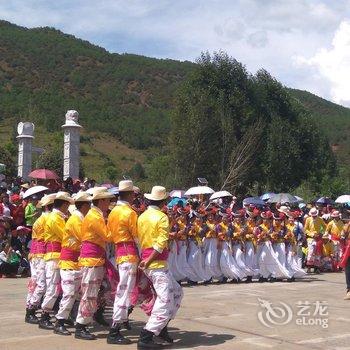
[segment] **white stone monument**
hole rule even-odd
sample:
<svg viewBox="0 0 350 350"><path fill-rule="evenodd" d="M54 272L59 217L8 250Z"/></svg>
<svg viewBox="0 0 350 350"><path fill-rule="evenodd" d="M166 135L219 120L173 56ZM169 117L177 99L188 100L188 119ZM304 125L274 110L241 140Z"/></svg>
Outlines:
<svg viewBox="0 0 350 350"><path fill-rule="evenodd" d="M20 122L17 127L18 137L17 135L18 143L18 176L26 180L28 179L28 175L32 169L32 142L34 138L34 124L30 122Z"/></svg>
<svg viewBox="0 0 350 350"><path fill-rule="evenodd" d="M62 127L64 131L64 153L63 176L65 180L68 177L79 178L79 169L80 151L79 147L80 141L80 131L82 126L78 124L78 120L79 116L78 112L74 110L68 110L65 116L66 118L65 124Z"/></svg>

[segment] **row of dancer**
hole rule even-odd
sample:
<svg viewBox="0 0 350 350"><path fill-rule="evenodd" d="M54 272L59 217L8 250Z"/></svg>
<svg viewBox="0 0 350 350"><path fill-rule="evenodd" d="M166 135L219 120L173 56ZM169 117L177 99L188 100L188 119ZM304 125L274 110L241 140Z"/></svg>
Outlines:
<svg viewBox="0 0 350 350"><path fill-rule="evenodd" d="M67 326L74 310L74 304L77 304L77 316L73 319L75 327L75 338L86 340L93 340L97 338L88 328L103 302L105 290L109 290L114 295L113 314L107 338L108 344L128 344L132 342L120 332L123 327L130 329L129 314L133 307L141 302L144 310L150 317L141 332L137 344L139 349L157 348L158 344L153 340L156 335L169 344L173 341L168 332L168 323L175 317L183 296L181 287L173 278L167 267L169 232L169 218L160 210L166 203L168 195L164 187L154 186L151 193L145 195L149 203L148 209L138 217L132 206L135 190L132 181L127 180L119 182L119 198L114 208L109 213L111 201L115 197L104 188L93 188L90 193L80 192L72 198L67 192L61 192L44 196L40 201L43 212L33 225L31 252L31 276L28 288L25 322L32 324L38 324L40 329L53 330L55 334L67 336L72 335ZM106 245L110 242L114 243L116 260L113 266L106 257ZM69 207L74 204L75 209L69 217ZM57 312L54 308L60 298Z"/></svg>

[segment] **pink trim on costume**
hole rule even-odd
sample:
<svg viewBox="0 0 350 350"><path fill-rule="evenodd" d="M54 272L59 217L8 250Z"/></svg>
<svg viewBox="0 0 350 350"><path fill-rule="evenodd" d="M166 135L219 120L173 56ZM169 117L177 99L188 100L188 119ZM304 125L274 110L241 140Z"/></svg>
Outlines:
<svg viewBox="0 0 350 350"><path fill-rule="evenodd" d="M144 248L146 249L142 249L141 256L142 260L146 259L153 253L154 249L152 248ZM162 253L159 254L156 258L156 260L166 260L168 259L169 251L168 249L164 249Z"/></svg>
<svg viewBox="0 0 350 350"><path fill-rule="evenodd" d="M63 247L61 251L60 258L60 260L67 261L71 261L78 262L79 255L79 251L75 251L66 247Z"/></svg>
<svg viewBox="0 0 350 350"><path fill-rule="evenodd" d="M131 255L138 256L138 250L136 246L135 242L120 242L115 245L115 253L116 257L121 257Z"/></svg>
<svg viewBox="0 0 350 350"><path fill-rule="evenodd" d="M92 242L88 241L83 241L82 243L80 255L80 258L105 258L105 249L98 245Z"/></svg>
<svg viewBox="0 0 350 350"><path fill-rule="evenodd" d="M32 239L30 250L30 253L33 254L37 254L37 241L36 239Z"/></svg>
<svg viewBox="0 0 350 350"><path fill-rule="evenodd" d="M36 253L39 254L45 254L46 252L46 243L43 241L36 241Z"/></svg>
<svg viewBox="0 0 350 350"><path fill-rule="evenodd" d="M61 243L56 241L52 241L54 242L47 242L46 245L46 253L56 252L60 252L61 250Z"/></svg>

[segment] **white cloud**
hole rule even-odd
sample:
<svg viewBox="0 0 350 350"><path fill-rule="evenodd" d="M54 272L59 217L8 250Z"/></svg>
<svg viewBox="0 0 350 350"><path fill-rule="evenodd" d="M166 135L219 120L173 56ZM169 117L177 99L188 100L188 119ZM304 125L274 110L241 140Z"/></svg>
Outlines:
<svg viewBox="0 0 350 350"><path fill-rule="evenodd" d="M302 55L295 57L295 61L297 65L313 67L322 79L323 78L327 80L330 87L330 92L332 100L338 103L350 106L350 20L347 21L342 21L335 33L332 43L332 47L328 49L326 48L322 48L317 51L315 55L310 58L306 58Z"/></svg>

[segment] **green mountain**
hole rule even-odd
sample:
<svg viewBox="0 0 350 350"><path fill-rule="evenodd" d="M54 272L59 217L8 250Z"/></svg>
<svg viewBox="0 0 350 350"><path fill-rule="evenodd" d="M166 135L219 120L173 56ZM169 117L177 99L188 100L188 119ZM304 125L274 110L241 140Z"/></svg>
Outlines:
<svg viewBox="0 0 350 350"><path fill-rule="evenodd" d="M0 133L1 143L15 156L15 128L18 121L31 121L36 124L35 145L49 149L57 146L62 141L61 126L64 121L64 114L69 109L77 109L80 114L80 122L84 127L82 139L82 160L87 176L93 176L101 180L110 176L110 172L105 172L106 168L116 167L119 175L141 164L147 164L166 144L170 129L170 118L177 89L194 67L195 63L156 59L130 54L111 54L104 49L51 28L42 28L28 29L0 20ZM289 91L318 120L321 127L329 137L342 163L350 167L349 145L350 110L330 102L304 91L290 89Z"/></svg>

